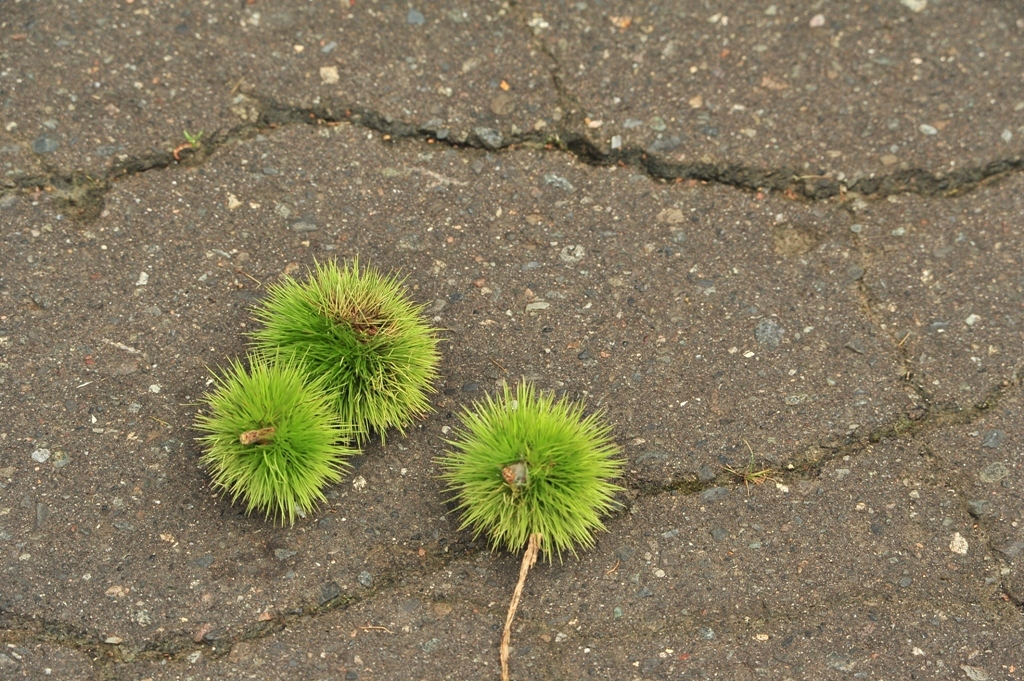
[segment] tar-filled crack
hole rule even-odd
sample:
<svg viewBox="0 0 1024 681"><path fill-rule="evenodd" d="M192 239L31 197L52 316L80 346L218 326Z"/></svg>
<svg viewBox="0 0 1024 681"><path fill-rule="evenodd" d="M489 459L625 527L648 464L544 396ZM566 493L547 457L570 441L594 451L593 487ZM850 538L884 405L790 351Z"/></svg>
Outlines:
<svg viewBox="0 0 1024 681"><path fill-rule="evenodd" d="M296 604L267 619L207 631L199 638L186 632L180 632L136 644L128 640L114 641L104 634L58 620L44 619L0 610L0 640L12 644L47 644L73 649L87 656L96 668L102 671L126 664L155 660L173 661L182 659L199 650L214 659L227 655L236 643L263 639L302 621L336 611L342 611L399 588L415 579L439 571L454 561L472 556L486 549L484 544L473 541L448 543L442 550L428 556L418 569L397 568L378 575L373 586L356 595L339 590L336 595Z"/></svg>
<svg viewBox="0 0 1024 681"><path fill-rule="evenodd" d="M50 167L42 173L8 179L0 188L0 195L50 191L66 206L71 216L89 223L102 213L105 198L116 181L148 171L202 164L222 147L249 139L259 133L294 124L317 125L352 124L382 133L389 140L418 139L459 149L483 149L493 152L508 152L520 147L539 148L570 154L584 164L601 167L616 166L633 168L656 180L673 182L691 180L734 187L739 189L782 192L790 198L817 201L850 194L877 197L908 193L934 197L946 197L962 194L993 178L1024 170L1024 156L997 159L981 165L961 167L947 173L936 173L923 169L909 169L848 183L826 176L807 177L799 168L765 168L741 163L677 162L632 146L604 152L591 138L584 123L582 108L564 85L556 58L546 49L542 51L552 60L551 76L562 116L554 132L533 130L506 135L492 128L480 127L454 134L441 123L414 124L360 105L333 100L310 107L289 106L252 92L250 99L258 105L255 121L216 131L197 145L174 149L170 144L161 145L167 150L126 158L98 176L81 171L66 171Z"/></svg>
<svg viewBox="0 0 1024 681"><path fill-rule="evenodd" d="M818 478L827 464L847 456L855 457L872 445L885 441L898 440L913 440L948 426L969 426L998 404L1006 393L1019 385L1019 378L1014 375L993 386L981 401L964 409L956 405L934 405L921 412L905 413L859 437L849 435L836 442L822 442L781 460L770 460L763 457L750 462L751 470L768 472L761 479L770 479L783 484ZM742 475L745 469L741 468L730 471L723 468L713 479L701 481L696 472L687 472L659 483L626 481L633 497L656 497L666 493L688 495L697 494L713 487L742 487L746 484Z"/></svg>

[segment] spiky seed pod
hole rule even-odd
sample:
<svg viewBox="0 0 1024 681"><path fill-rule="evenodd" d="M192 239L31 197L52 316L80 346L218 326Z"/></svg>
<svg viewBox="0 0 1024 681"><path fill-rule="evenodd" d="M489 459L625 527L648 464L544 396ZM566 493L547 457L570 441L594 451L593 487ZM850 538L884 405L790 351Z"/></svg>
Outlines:
<svg viewBox="0 0 1024 681"><path fill-rule="evenodd" d="M524 548L533 534L541 535L544 554L549 559L593 544L593 532L604 528L600 518L615 507L614 494L622 488L612 482L621 472L623 462L615 457L619 450L610 438L610 429L597 414L583 415L583 405L540 392L524 381L513 392L506 383L498 400L488 396L463 414L464 430L458 431L453 450L438 460L444 470L443 476L463 515L462 528L470 527L476 536L486 533L492 546L516 552Z"/></svg>
<svg viewBox="0 0 1024 681"><path fill-rule="evenodd" d="M344 443L352 436L351 429L343 423L319 382L307 380L306 373L294 362L282 359L271 360L259 355L250 355L248 371L239 360L233 360L220 376L215 376L216 388L205 396L208 411L196 415L195 428L207 434L199 439L206 451L200 460L211 474L214 487L230 495L233 503L241 497L249 513L257 512L282 523L294 524L296 514L304 515L324 500L323 487L341 480L346 458L356 452Z"/></svg>
<svg viewBox="0 0 1024 681"><path fill-rule="evenodd" d="M264 327L253 334L255 347L267 353L280 353L303 363L311 377L324 377L324 384L344 422L355 425L360 443L374 430L384 439L388 427L403 431L416 417L430 411L429 395L437 375L438 357L436 332L422 320L422 307L412 303L403 292L402 281L368 266L361 271L357 260L340 267L336 262L318 263L306 282L289 279L269 287L268 295L254 315Z"/></svg>

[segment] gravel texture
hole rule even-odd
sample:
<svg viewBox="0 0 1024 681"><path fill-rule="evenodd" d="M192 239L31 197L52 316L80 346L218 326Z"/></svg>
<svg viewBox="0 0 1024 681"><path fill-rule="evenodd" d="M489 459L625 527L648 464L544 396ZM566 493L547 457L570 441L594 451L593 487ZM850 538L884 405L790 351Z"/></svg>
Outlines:
<svg viewBox="0 0 1024 681"><path fill-rule="evenodd" d="M619 504L593 550L532 570L512 634L513 678L1020 678L1022 621L1021 372L1024 361L1020 40L1024 17L1017 3L891 2L658 7L632 3L220 2L5 3L0 23L0 677L90 679L375 679L498 678L498 641L521 557L495 551L462 530L435 463L460 428L462 409L520 377L602 412L626 463ZM322 507L288 529L251 517L211 490L192 423L213 370L245 352L252 307L280 276L301 276L317 261L353 258L400 275L443 341L433 412L384 446L372 441Z"/></svg>
<svg viewBox="0 0 1024 681"><path fill-rule="evenodd" d="M1024 87L1019 75L1024 57L1017 47L1024 34L1021 7L1007 2L970 3L930 2L919 12L898 1L845 3L835 6L788 2L750 4L734 0L707 5L692 3L658 5L628 1L593 3L524 3L537 39L559 64L562 84L575 103L585 137L601 154L640 150L664 163L722 165L739 180L751 180L784 168L812 185L821 178L866 187L887 176L906 173L894 183L914 185L914 170L937 179L961 166L983 166L1003 158L1019 166L1024 143L1021 115Z"/></svg>
<svg viewBox="0 0 1024 681"><path fill-rule="evenodd" d="M1024 211L1024 182L1017 176L943 203L940 211L912 196L893 197L889 200L855 205L856 216L865 226L858 239L867 267L863 281L874 319L900 346L919 392L933 402L969 407L986 401L989 391L1004 381L1015 381L1021 367L1020 350L1024 345L1024 233L1020 227L1020 217Z"/></svg>
<svg viewBox="0 0 1024 681"><path fill-rule="evenodd" d="M540 565L531 576L516 625L513 668L526 677L560 678L589 673L605 678L687 678L715 672L735 678L756 678L759 674L828 679L840 671L872 675L961 674L961 664L986 671L990 678L1006 678L1022 653L1017 631L1007 623L1019 615L1012 604L1001 599L997 564L978 572L975 557L986 552L974 521L919 446L884 445L826 465L817 480L786 484L770 481L746 493L741 487L710 503L696 496L668 495L642 498L614 522L595 550L561 565ZM493 639L503 620L507 593L518 569L515 557L480 554L451 562L431 577L404 582L390 591L263 641L237 643L227 658L197 660L188 673L241 678L358 674L358 678L448 678L455 669L459 676L486 677L494 673ZM966 554L951 550L951 536L964 537ZM989 645L967 658L979 638ZM721 528L722 539L714 539L708 527ZM175 678L150 668L156 678Z"/></svg>
<svg viewBox="0 0 1024 681"><path fill-rule="evenodd" d="M300 109L315 110L318 115L361 121L398 134L423 134L495 149L527 134L537 134L555 123L557 97L549 74L550 60L531 45L530 33L500 2L425 3L411 10L380 3L199 3L183 1L135 4L89 1L51 4L44 10L31 3L12 3L2 20L3 81L6 91L0 124L6 131L0 153L6 181L25 183L53 168L114 177L176 162L170 152L187 141L183 131L205 134L199 141L208 148L253 127L308 118ZM194 149L182 147L178 156L195 157Z"/></svg>

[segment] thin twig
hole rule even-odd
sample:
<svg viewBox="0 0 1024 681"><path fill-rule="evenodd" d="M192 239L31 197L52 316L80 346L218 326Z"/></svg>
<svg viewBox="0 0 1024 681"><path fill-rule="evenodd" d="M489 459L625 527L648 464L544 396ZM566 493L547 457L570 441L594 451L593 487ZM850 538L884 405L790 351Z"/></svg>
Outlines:
<svg viewBox="0 0 1024 681"><path fill-rule="evenodd" d="M258 287L263 287L263 283L258 279L246 272L242 268L238 268L236 271L240 273L257 283Z"/></svg>
<svg viewBox="0 0 1024 681"><path fill-rule="evenodd" d="M535 563L537 559L542 539L542 535L538 533L531 533L521 565L519 580L515 588L508 612L500 646L501 671L502 681L509 681L508 659L510 652L509 648L512 623L521 598L526 578L530 569Z"/></svg>
<svg viewBox="0 0 1024 681"><path fill-rule="evenodd" d="M116 342L105 338L101 340L107 344L128 352L131 354L140 354L141 351L135 348L126 345L120 342Z"/></svg>
<svg viewBox="0 0 1024 681"><path fill-rule="evenodd" d="M390 634L394 633L387 628L383 626L375 625L365 625L358 627L365 632L368 631L381 631Z"/></svg>
<svg viewBox="0 0 1024 681"><path fill-rule="evenodd" d="M503 366L496 360L492 358L489 357L488 359L499 368L506 374L508 374L509 373L507 369Z"/></svg>

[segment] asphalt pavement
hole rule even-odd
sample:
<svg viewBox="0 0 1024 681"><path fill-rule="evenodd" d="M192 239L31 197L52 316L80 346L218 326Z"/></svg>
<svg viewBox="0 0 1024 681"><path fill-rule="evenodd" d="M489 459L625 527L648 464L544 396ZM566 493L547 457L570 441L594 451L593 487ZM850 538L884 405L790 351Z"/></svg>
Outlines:
<svg viewBox="0 0 1024 681"><path fill-rule="evenodd" d="M591 549L532 570L511 636L513 679L1022 679L1024 668L1024 5L1014 0L877 0L870 2L392 2L388 0L0 1L0 677L42 679L498 679L498 642L521 560L462 530L436 465L467 406L520 377L605 413L625 462L619 506ZM280 276L301 277L316 261L353 259L399 275L443 339L433 411L402 436L372 439L319 511L286 528L252 517L211 488L192 423L214 371L245 352L253 307Z"/></svg>

